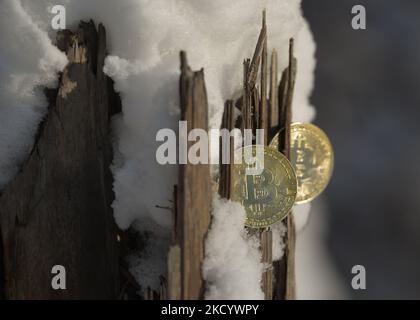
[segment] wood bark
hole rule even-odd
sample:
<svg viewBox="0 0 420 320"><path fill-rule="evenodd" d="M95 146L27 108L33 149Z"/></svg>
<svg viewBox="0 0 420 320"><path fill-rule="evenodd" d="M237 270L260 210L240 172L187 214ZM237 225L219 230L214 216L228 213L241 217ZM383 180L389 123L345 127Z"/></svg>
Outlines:
<svg viewBox="0 0 420 320"><path fill-rule="evenodd" d="M58 33L57 46L67 54L69 62L62 74L58 90L48 90L49 104L48 113L40 127L33 149L16 177L3 191L0 201L0 222L2 246L2 261L4 281L4 296L9 299L113 299L119 296L119 261L117 231L111 206L114 196L112 190L112 176L109 168L112 160L112 151L109 136L109 121L112 114L118 111L120 104L119 99L113 90L113 83L102 71L106 54L106 35L104 27L100 24L97 32L93 23L82 22L76 32L64 31ZM66 271L66 290L54 290L50 284L54 275L51 271L54 265L63 265Z"/></svg>

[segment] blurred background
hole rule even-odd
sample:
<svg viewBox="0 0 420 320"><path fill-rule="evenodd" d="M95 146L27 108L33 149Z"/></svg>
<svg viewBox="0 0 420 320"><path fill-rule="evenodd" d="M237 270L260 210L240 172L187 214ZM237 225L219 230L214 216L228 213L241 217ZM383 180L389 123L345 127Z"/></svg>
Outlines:
<svg viewBox="0 0 420 320"><path fill-rule="evenodd" d="M315 201L310 224L302 238L310 238L312 228L323 229L323 239L307 240L314 246L326 248L325 257L328 261L335 288L326 291L327 285L309 288L301 294L305 297L367 299L420 299L420 124L420 10L420 1L412 0L387 1L379 0L358 1L340 0L303 0L303 11L312 29L317 47L317 65L315 89L312 100L318 110L315 123L325 130L334 145L336 159L335 170L331 183L321 199ZM367 290L354 291L351 287L351 270L354 265L364 265L367 272ZM367 30L353 30L351 26L351 8L358 4L364 5L367 11ZM318 255L319 264L325 263L323 256ZM311 273L316 277L317 272L326 273L326 269Z"/></svg>

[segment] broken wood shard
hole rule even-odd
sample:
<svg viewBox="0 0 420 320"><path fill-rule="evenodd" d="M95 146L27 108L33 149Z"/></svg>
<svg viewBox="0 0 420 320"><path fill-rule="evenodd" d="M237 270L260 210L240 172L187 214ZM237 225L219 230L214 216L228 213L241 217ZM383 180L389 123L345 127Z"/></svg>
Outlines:
<svg viewBox="0 0 420 320"><path fill-rule="evenodd" d="M231 199L233 188L233 176L234 144L234 140L229 136L229 141L223 141L223 137L220 137L219 152L219 192L220 196L227 199ZM230 133L235 127L235 108L231 99L226 102L222 120L221 129L227 129ZM224 154L229 155L227 163L224 162L223 156ZM227 148L227 150L222 148Z"/></svg>
<svg viewBox="0 0 420 320"><path fill-rule="evenodd" d="M283 73L281 82L279 86L279 126L280 128L278 150L283 153L286 157L290 159L290 129L292 118L292 109L293 97L296 79L297 65L297 61L294 57L294 50L293 39L291 39L289 49L289 66ZM287 229L286 235L283 238L286 245L285 253L282 259L274 264L274 269L275 280L274 293L274 298L292 300L296 298L295 283L295 246L296 238L293 214L289 213L286 223Z"/></svg>
<svg viewBox="0 0 420 320"><path fill-rule="evenodd" d="M272 260L273 255L272 250L273 246L272 245L273 241L272 230L270 229L264 229L260 235L261 246L262 252L262 261L268 268L263 272L262 281L262 286L265 298L265 300L272 300L273 286L273 275Z"/></svg>
<svg viewBox="0 0 420 320"><path fill-rule="evenodd" d="M278 58L277 51L273 50L271 57L270 76L270 86L269 117L269 133L268 131L269 136L269 140L271 140L277 132L278 128L279 120L279 116L278 93Z"/></svg>
<svg viewBox="0 0 420 320"><path fill-rule="evenodd" d="M264 9L263 14L262 27L257 43L255 51L247 73L246 81L251 90L254 87L257 81L259 65L260 65L261 57L265 48L266 48L267 38L266 13Z"/></svg>
<svg viewBox="0 0 420 320"><path fill-rule="evenodd" d="M262 144L267 145L268 119L267 96L267 37L267 33L263 42L263 48L261 54L261 85L260 102L259 121L259 125L258 129L262 129L264 133ZM263 29L267 30L266 23L266 14L264 10L263 17Z"/></svg>
<svg viewBox="0 0 420 320"><path fill-rule="evenodd" d="M181 299L198 299L203 298L204 290L204 283L201 272L204 255L204 242L210 224L212 195L210 171L209 165L201 164L195 165L188 164L179 166L179 182L177 190L177 242L180 248L181 256ZM182 51L181 59L180 95L181 121L187 121L188 133L192 129L202 129L208 132L208 103L203 70L192 72L188 64L186 54ZM194 143L188 142L188 148ZM169 288L170 293L174 289Z"/></svg>

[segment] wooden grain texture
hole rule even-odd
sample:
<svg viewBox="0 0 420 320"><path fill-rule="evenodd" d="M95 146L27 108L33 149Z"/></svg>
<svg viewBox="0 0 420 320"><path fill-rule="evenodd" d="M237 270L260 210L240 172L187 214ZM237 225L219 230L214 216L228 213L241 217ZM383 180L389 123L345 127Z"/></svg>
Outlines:
<svg viewBox="0 0 420 320"><path fill-rule="evenodd" d="M283 153L286 157L290 159L290 129L292 118L292 109L293 97L296 79L297 65L297 61L294 57L294 48L293 39L291 39L289 49L289 66L283 73L282 79L279 88L279 124L280 128L279 141L279 151ZM294 221L292 212L287 217L286 223L287 231L283 241L286 243L285 253L282 259L274 264L274 270L275 278L274 295L274 299L281 299L293 300L296 298L295 271L295 250L296 234Z"/></svg>
<svg viewBox="0 0 420 320"><path fill-rule="evenodd" d="M295 263L296 233L293 213L290 213L287 219L287 243L286 250L287 262L286 291L285 300L296 300L296 286ZM286 131L285 148L284 153L290 160L290 137L292 117L292 108L293 98L296 80L297 68L297 61L293 54L294 52L294 42L292 38L290 41L289 60L289 72L288 91L285 108L286 118Z"/></svg>
<svg viewBox="0 0 420 320"><path fill-rule="evenodd" d="M109 121L117 100L111 81L102 71L106 50L105 28L100 24L97 32L94 23L80 23L77 32L62 31L58 35L57 44L60 49L66 52L69 60L60 80L58 91L47 91L50 102L48 113L40 128L33 148L20 173L3 191L0 201L0 220L3 249L2 261L5 279L5 297L9 299L116 299L119 295L119 280L117 232L111 206L114 196L112 190L112 177L109 167L113 158L109 135ZM67 290L53 290L51 286L51 270L54 265L62 265L66 268Z"/></svg>
<svg viewBox="0 0 420 320"><path fill-rule="evenodd" d="M233 167L234 151L234 141L229 135L229 140L224 142L222 137L220 137L219 152L219 194L222 198L231 199L233 187L233 173L234 165ZM225 102L225 107L222 119L221 129L227 129L230 133L235 127L235 109L232 99ZM227 155L228 163L224 163L223 158L223 154Z"/></svg>
<svg viewBox="0 0 420 320"><path fill-rule="evenodd" d="M294 218L293 214L290 214L287 219L287 237L286 244L287 242L286 250L287 264L286 283L286 287L285 300L296 300L296 285L295 262L296 237L296 230L295 225Z"/></svg>
<svg viewBox="0 0 420 320"><path fill-rule="evenodd" d="M252 60L250 62L246 78L246 82L249 86L250 90L254 88L257 81L259 68L263 53L264 50L266 50L267 38L266 15L265 9L263 12L263 25L261 30L259 36L257 43Z"/></svg>
<svg viewBox="0 0 420 320"><path fill-rule="evenodd" d="M262 287L264 294L266 300L272 300L273 294L273 269L272 265L273 263L272 259L273 237L271 228L267 228L262 230L260 234L261 247L262 255L262 261L266 267L266 269L263 273L262 278Z"/></svg>
<svg viewBox="0 0 420 320"><path fill-rule="evenodd" d="M168 256L168 300L180 300L181 298L181 252L179 245L175 245L170 248Z"/></svg>
<svg viewBox="0 0 420 320"><path fill-rule="evenodd" d="M202 277L202 264L204 256L204 242L210 224L212 192L209 165L205 164L192 165L187 163L186 165L180 165L179 175L178 196L178 208L177 212L181 253L181 257L182 299L199 299L203 297L204 287L204 283ZM204 76L204 71L192 72L187 62L186 54L182 51L181 59L180 99L181 113L181 120L188 121L188 133L192 128L202 129L208 132L208 107ZM194 143L188 142L188 148Z"/></svg>
<svg viewBox="0 0 420 320"><path fill-rule="evenodd" d="M265 36L259 39L256 50L260 52L260 59L261 63L260 72L260 88L259 101L256 105L258 112L256 112L258 126L255 128L264 130L264 135L260 141L255 141L256 144L260 144L267 145L268 141L268 109L267 92L268 62L266 12L264 9L262 19L262 26L261 33ZM271 300L272 298L273 287L272 250L273 244L271 228L265 228L260 230L259 229L261 251L262 253L262 261L266 267L262 275L262 288L266 300ZM261 44L262 49L258 50Z"/></svg>
<svg viewBox="0 0 420 320"><path fill-rule="evenodd" d="M259 125L258 129L264 129L264 134L263 141L261 141L262 144L267 145L268 121L268 116L267 93L267 74L268 70L267 69L268 65L267 48L267 31L264 33L266 34L263 40L261 56L261 70L260 77L261 85L260 100L259 121ZM266 21L266 13L264 10L263 15L262 26L262 30L267 30Z"/></svg>
<svg viewBox="0 0 420 320"><path fill-rule="evenodd" d="M278 130L279 118L278 89L278 58L277 51L273 50L271 55L270 76L270 90L269 113L269 124L268 141L276 134Z"/></svg>
<svg viewBox="0 0 420 320"><path fill-rule="evenodd" d="M251 90L252 88L248 82L247 78L250 71L250 61L249 59L245 59L243 64L243 68L244 78L243 84L242 107L242 128L243 138L244 136L244 129L251 129L252 127L252 123L251 100Z"/></svg>

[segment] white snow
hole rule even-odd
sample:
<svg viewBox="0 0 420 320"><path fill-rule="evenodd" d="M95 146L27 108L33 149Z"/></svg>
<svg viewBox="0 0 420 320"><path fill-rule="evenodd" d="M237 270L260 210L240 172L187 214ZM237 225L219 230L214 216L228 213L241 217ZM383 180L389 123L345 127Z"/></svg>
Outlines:
<svg viewBox="0 0 420 320"><path fill-rule="evenodd" d="M18 171L22 162L31 150L38 124L45 114L47 103L42 91L42 86L51 87L56 85L58 71L62 70L67 62L67 58L53 45L47 35L35 25L31 18L23 9L19 1L3 0L0 6L0 32L2 44L0 48L0 141L0 190L13 178Z"/></svg>
<svg viewBox="0 0 420 320"><path fill-rule="evenodd" d="M141 285L155 287L159 284L157 275L165 273L165 257L171 236L171 212L155 206L171 206L173 186L177 180L177 166L159 166L155 159L156 144L155 135L160 128L177 129L179 117L178 99L179 51L186 50L192 69L204 68L210 108L210 127L219 128L224 100L238 94L241 87L243 58L252 56L261 23L261 10L266 7L270 49L275 48L279 52L279 72L287 66L289 37L296 37L296 55L299 61L294 114L294 120L311 121L314 112L308 100L313 84L314 46L309 29L301 13L300 0L132 0L3 0L0 9L0 33L3 43L9 43L10 47L1 46L0 57L4 62L0 68L0 113L0 189L12 179L30 149L37 126L45 111L46 102L37 87L55 85L56 72L63 69L66 59L50 42L55 33L49 25L53 16L49 11L53 5L63 4L66 9L68 27L74 28L81 19L93 19L104 24L107 31L110 56L106 60L105 72L115 80L116 90L122 94L123 113L113 119L115 159L112 168L115 180L114 187L116 199L113 205L117 224L124 229L135 223L135 229L151 234L146 255L131 257L132 269ZM212 288L209 292L223 292L227 295L227 289ZM144 277L141 270L153 270L154 274ZM160 250L152 250L155 241L159 241ZM255 289L249 291L258 292L259 285L255 282Z"/></svg>
<svg viewBox="0 0 420 320"><path fill-rule="evenodd" d="M287 229L285 225L285 222L280 222L272 226L273 245L272 250L272 255L273 261L280 261L283 256L285 247L285 243L283 241L283 237L286 233Z"/></svg>
<svg viewBox="0 0 420 320"><path fill-rule="evenodd" d="M213 207L212 224L206 242L206 254L203 269L203 275L207 285L205 298L211 300L233 300L237 299L244 300L260 300L265 298L261 288L261 279L264 266L261 260L261 253L259 249L259 242L257 238L249 236L244 228L245 214L245 209L239 204L221 198L216 194L213 199Z"/></svg>

